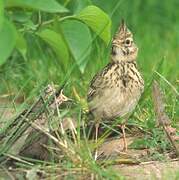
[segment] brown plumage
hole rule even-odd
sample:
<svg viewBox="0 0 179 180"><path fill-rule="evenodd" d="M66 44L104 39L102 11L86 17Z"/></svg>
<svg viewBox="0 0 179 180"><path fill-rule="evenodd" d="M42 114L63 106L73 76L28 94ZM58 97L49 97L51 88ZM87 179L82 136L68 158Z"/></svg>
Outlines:
<svg viewBox="0 0 179 180"><path fill-rule="evenodd" d="M88 103L90 112L94 115L96 123L96 128L98 128L98 125L102 119L106 120L111 119L118 117L122 117L128 114L134 110L144 89L144 82L137 68L136 60L138 52L138 49L136 45L133 40L133 36L127 27L123 21L113 39L112 43L111 60L100 72L95 75L90 84L88 93L87 98Z"/></svg>

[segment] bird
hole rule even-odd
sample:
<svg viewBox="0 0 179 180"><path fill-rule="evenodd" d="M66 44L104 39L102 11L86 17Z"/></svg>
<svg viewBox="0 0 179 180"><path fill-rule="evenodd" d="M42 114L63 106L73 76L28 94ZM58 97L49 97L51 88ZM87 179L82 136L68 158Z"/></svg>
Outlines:
<svg viewBox="0 0 179 180"><path fill-rule="evenodd" d="M122 20L120 25L117 31L112 40L112 45L110 58L110 62L101 70L93 77L89 85L87 96L87 101L89 109L89 112L93 115L95 124L95 138L97 144L98 136L98 131L99 125L101 121L112 121L119 117L121 118L126 117L133 112L144 90L144 81L141 74L138 69L137 64L138 48L134 40L132 32L128 28L124 20ZM124 151L127 151L127 146L125 134L125 124L124 122L121 126L123 137L124 147Z"/></svg>

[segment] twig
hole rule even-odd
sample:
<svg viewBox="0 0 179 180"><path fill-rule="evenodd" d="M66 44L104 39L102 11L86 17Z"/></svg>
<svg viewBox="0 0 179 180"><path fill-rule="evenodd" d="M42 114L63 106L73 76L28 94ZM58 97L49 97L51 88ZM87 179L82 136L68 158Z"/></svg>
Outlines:
<svg viewBox="0 0 179 180"><path fill-rule="evenodd" d="M7 156L7 157L11 157L10 158L23 163L33 166L34 164L24 160L17 156L11 155L13 154L7 154L9 153L5 154L7 153L3 154Z"/></svg>
<svg viewBox="0 0 179 180"><path fill-rule="evenodd" d="M56 21L62 22L63 21L67 19L72 19L76 17L73 15L70 16L60 17L56 19L52 19L42 22L39 24L39 23L34 25L34 27L32 27L36 29L35 30L39 27L44 26L51 24ZM33 28L29 27L24 27L20 29L19 28L19 32L24 32L26 30L30 30Z"/></svg>
<svg viewBox="0 0 179 180"><path fill-rule="evenodd" d="M171 123L170 119L166 113L165 110L164 102L163 97L163 95L157 82L155 80L153 83L153 89L152 93L154 105L154 108L156 115L159 127L160 126L162 126L168 138L168 139L172 145L174 149L177 156L179 156L179 150L176 143L175 142L174 138L170 135L170 127Z"/></svg>
<svg viewBox="0 0 179 180"><path fill-rule="evenodd" d="M3 136L1 136L1 141L3 137L4 138L3 143L0 149L0 161L4 159L2 156L9 151L9 150L18 139L22 137L25 132L30 128L29 123L32 123L37 120L38 120L40 116L41 116L45 113L49 113L50 112L46 112L47 107L50 107L51 110L53 110L55 98L58 99L58 104L60 104L65 101L69 99L67 97L66 100L64 94L62 97L62 88L56 90L55 91L51 85L48 85L43 91L36 102L28 109L25 110L18 116L14 120L5 130L3 133ZM29 122L28 124L27 122L27 118Z"/></svg>

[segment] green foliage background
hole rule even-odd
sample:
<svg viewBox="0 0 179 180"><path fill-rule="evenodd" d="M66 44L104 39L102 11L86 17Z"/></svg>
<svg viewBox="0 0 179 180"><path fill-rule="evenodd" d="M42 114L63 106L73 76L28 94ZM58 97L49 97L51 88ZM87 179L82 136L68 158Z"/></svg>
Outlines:
<svg viewBox="0 0 179 180"><path fill-rule="evenodd" d="M26 100L18 110L24 109L24 105L31 104L41 89L48 84L52 82L60 86L64 84L64 89L65 95L75 100L75 108L69 112L74 111L81 121L81 110L85 102L88 85L94 74L104 67L110 60L111 40L119 25L122 18L124 18L130 30L133 32L135 40L139 48L139 53L137 61L145 81L145 91L138 106L129 120L129 124L136 125L144 132L144 138L138 140L132 145L136 148L140 146L148 148L157 148L155 155L159 157L159 149L163 152L169 149L169 144L163 132L160 128L156 127L156 123L151 95L151 87L153 79L157 79L165 96L167 113L172 121L172 126L179 130L179 105L178 101L179 95L179 23L179 0L170 1L166 0L80 0L0 0L0 100L4 97L9 98L8 102L8 106L14 105L14 102L22 98ZM99 177L106 177L113 180L111 168L108 173L103 168L99 169L95 164L91 158L91 153L89 163L92 172L98 173ZM84 151L82 147L80 151L82 159L86 163L88 151ZM67 160L65 166L70 169L69 162ZM0 117L0 119L8 124L11 123ZM80 144L85 144L81 140L79 134L79 140ZM13 132L10 138L14 137ZM23 128L19 126L19 131Z"/></svg>
<svg viewBox="0 0 179 180"><path fill-rule="evenodd" d="M178 102L177 99L179 83L178 81L179 77L179 60L178 62L179 55L178 51L179 43L179 25L178 21L179 15L177 8L179 4L177 0L170 1L148 0L125 0L112 0L40 0L36 1L32 0L5 0L0 2L0 74L1 84L0 88L1 94L16 95L16 97L24 95L26 97L33 95L44 85L51 82L61 85L65 84L65 88L67 93L72 97L72 88L75 87L81 96L85 98L88 84L94 74L100 69L109 61L111 38L116 31L123 17L132 31L139 47L139 56L137 61L142 72L146 83L146 90L143 99L150 100L143 102L144 106L151 107L151 100L150 89L151 81L154 77L159 80L162 88L168 98L168 107L172 112L172 117L178 116L177 106Z"/></svg>

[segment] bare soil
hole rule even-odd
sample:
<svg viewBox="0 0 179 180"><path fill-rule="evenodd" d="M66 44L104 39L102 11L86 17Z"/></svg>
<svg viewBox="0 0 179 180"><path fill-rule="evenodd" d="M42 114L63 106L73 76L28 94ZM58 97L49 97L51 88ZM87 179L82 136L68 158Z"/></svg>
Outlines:
<svg viewBox="0 0 179 180"><path fill-rule="evenodd" d="M168 180L179 179L179 159L169 159L163 162L159 161L146 161L142 162L143 159L147 159L148 155L148 150L146 149L141 150L129 149L124 154L123 149L123 139L119 138L121 139L112 139L104 143L101 147L99 151L99 153L100 153L104 154L102 155L107 157L109 156L113 156L112 159L115 159L114 163L113 168L126 178L128 180L152 180L150 179ZM129 145L132 141L136 138L134 137L130 137L126 139Z"/></svg>
<svg viewBox="0 0 179 180"><path fill-rule="evenodd" d="M117 138L113 139L110 139L106 142L103 143L99 149L98 153L101 154L102 158L107 157L105 158L109 157L113 160L115 160L113 164L112 163L112 167L127 179L130 180L146 180L155 179L168 180L179 179L179 159L168 159L168 160L164 162L158 161L143 161L148 155L148 149L139 150L129 149L128 150L128 151L124 153L123 150L123 139L121 138ZM12 117L15 112L14 108L10 105L7 106L7 102L2 99L0 99L0 112L1 120L6 121L7 119ZM128 145L134 141L135 137L128 137L127 140ZM3 171L0 171L0 178L1 176ZM1 121L0 127L2 125L3 121Z"/></svg>

